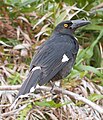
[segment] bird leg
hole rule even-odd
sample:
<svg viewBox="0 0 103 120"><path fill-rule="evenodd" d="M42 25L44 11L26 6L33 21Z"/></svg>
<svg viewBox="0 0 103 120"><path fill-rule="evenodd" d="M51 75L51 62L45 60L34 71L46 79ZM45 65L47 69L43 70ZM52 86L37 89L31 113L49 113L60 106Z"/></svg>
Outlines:
<svg viewBox="0 0 103 120"><path fill-rule="evenodd" d="M54 88L59 87L62 85L60 84L61 82L60 83L61 80L57 81L54 82L50 81L50 84L52 87L50 91L51 95L52 94L51 98L55 103L59 103L60 101L60 94L56 94L54 91Z"/></svg>
<svg viewBox="0 0 103 120"><path fill-rule="evenodd" d="M50 82L51 87L50 94L51 92L53 96L54 95L56 94L53 92L55 85L51 80Z"/></svg>
<svg viewBox="0 0 103 120"><path fill-rule="evenodd" d="M56 94L53 92L55 87L60 87L60 81L58 81L54 82L50 81L50 84L52 87L50 91L50 94L51 92L54 96Z"/></svg>

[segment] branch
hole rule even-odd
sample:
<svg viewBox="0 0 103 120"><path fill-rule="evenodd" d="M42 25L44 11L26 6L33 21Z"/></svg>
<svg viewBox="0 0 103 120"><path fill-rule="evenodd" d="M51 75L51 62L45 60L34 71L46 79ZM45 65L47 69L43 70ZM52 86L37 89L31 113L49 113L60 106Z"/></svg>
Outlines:
<svg viewBox="0 0 103 120"><path fill-rule="evenodd" d="M20 111L27 107L28 104L26 104L22 106L18 109L14 110L1 114L1 118L14 115L14 114L18 114L19 112Z"/></svg>
<svg viewBox="0 0 103 120"><path fill-rule="evenodd" d="M79 95L70 91L60 88L56 87L53 89L53 92L58 93L56 94L61 93L62 93L62 94L70 96L76 100L82 101L83 102L87 104L94 109L98 111L98 112L103 114L103 108L96 104L87 99L86 98ZM38 88L35 88L38 90L49 91L52 89L49 87L42 86Z"/></svg>
<svg viewBox="0 0 103 120"><path fill-rule="evenodd" d="M103 114L103 108L93 102L92 102L84 97L81 96L77 94L67 90L61 88L55 87L53 90L53 92L57 93L55 94L61 93L65 95L66 95L70 96L76 100L82 101L83 102L87 104L94 109L98 111L98 112ZM20 85L15 85L11 86L0 86L0 90L17 90L22 86ZM42 90L47 92L51 90L51 87L41 86L38 87L34 89L38 90Z"/></svg>
<svg viewBox="0 0 103 120"><path fill-rule="evenodd" d="M10 85L12 86L8 85L4 85L6 86L0 86L0 90L2 91L11 90L19 90L21 86L22 85Z"/></svg>

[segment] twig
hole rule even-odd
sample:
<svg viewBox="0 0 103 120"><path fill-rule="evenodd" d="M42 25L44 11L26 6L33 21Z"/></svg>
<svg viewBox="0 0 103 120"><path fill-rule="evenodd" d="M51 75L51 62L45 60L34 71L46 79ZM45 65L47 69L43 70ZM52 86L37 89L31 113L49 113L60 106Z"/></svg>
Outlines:
<svg viewBox="0 0 103 120"><path fill-rule="evenodd" d="M14 115L15 114L19 114L19 111L23 110L28 104L26 104L24 105L18 109L10 111L11 112L8 112L1 114L0 118L1 117L2 118L8 116Z"/></svg>
<svg viewBox="0 0 103 120"><path fill-rule="evenodd" d="M15 99L15 101L11 104L11 106L10 106L10 110L16 109L17 106L24 103L27 103L28 101L23 101L22 103L21 100L22 98L25 98L26 97L27 98L31 97L29 96L31 93L29 93L25 95L21 95L21 96L19 96L19 98ZM32 100L29 100L30 103L32 102L38 101L41 100L45 98L45 99L52 96L52 94L48 94L48 95L42 96ZM20 99L20 101L21 103L18 103L19 99ZM21 98L21 99L20 98Z"/></svg>
<svg viewBox="0 0 103 120"><path fill-rule="evenodd" d="M8 104L4 105L0 105L0 108L4 107L8 107L12 104Z"/></svg>
<svg viewBox="0 0 103 120"><path fill-rule="evenodd" d="M21 86L22 85L10 85L12 86L8 85L4 85L6 86L0 86L0 90L3 91L5 91L8 90L6 91L11 90L19 90Z"/></svg>
<svg viewBox="0 0 103 120"><path fill-rule="evenodd" d="M103 2L98 5L92 8L92 10L94 10L98 9L103 8Z"/></svg>
<svg viewBox="0 0 103 120"><path fill-rule="evenodd" d="M67 90L63 90L65 89L55 87L53 90L53 92L57 93L55 94L61 93L72 97L77 100L79 100L87 104L92 107L92 108L96 110L100 113L103 113L103 108L96 104L87 99L86 98L79 95L75 93L71 92ZM0 86L0 90L16 90L20 88L20 85L17 85L13 86ZM36 90L50 91L51 89L51 87L41 86L37 87Z"/></svg>
<svg viewBox="0 0 103 120"><path fill-rule="evenodd" d="M79 100L87 104L94 109L98 111L98 112L103 114L103 108L96 104L87 99L86 98L79 95L70 91L62 89L63 88L59 88L55 87L53 90L53 92L58 93L62 93L62 94L70 96L77 100ZM46 91L50 91L52 89L49 87L42 86L38 88L35 89Z"/></svg>

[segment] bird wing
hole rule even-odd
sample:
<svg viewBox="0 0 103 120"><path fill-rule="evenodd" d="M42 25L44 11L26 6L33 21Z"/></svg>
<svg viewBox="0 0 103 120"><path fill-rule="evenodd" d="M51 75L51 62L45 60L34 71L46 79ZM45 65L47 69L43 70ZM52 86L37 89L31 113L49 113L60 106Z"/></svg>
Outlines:
<svg viewBox="0 0 103 120"><path fill-rule="evenodd" d="M73 58L71 50L72 50L72 46L71 43L61 42L59 42L55 44L55 42L52 42L52 43L45 45L40 48L37 53L34 57L31 63L30 68L33 69L33 68L39 66L37 67L41 67L42 74L41 77L38 82L41 86L42 85L46 83L51 79L62 69L69 63L67 62L71 62L70 58L71 59ZM63 58L64 57L66 58ZM66 59L68 60L65 60Z"/></svg>

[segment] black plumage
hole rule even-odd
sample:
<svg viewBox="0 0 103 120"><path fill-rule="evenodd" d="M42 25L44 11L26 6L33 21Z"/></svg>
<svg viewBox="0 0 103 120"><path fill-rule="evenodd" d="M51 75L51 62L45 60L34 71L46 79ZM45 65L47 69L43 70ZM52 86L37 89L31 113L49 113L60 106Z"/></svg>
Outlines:
<svg viewBox="0 0 103 120"><path fill-rule="evenodd" d="M30 66L30 70L26 80L24 82L21 87L17 96L18 97L27 93L28 93L33 86L35 87L37 84L42 85L46 84L47 83L51 80L58 80L63 78L67 76L70 72L75 62L76 57L79 47L79 45L73 34L75 30L79 27L83 26L89 23L89 21L81 20L72 20L70 21L65 21L58 24L50 38L39 47L31 62Z"/></svg>

